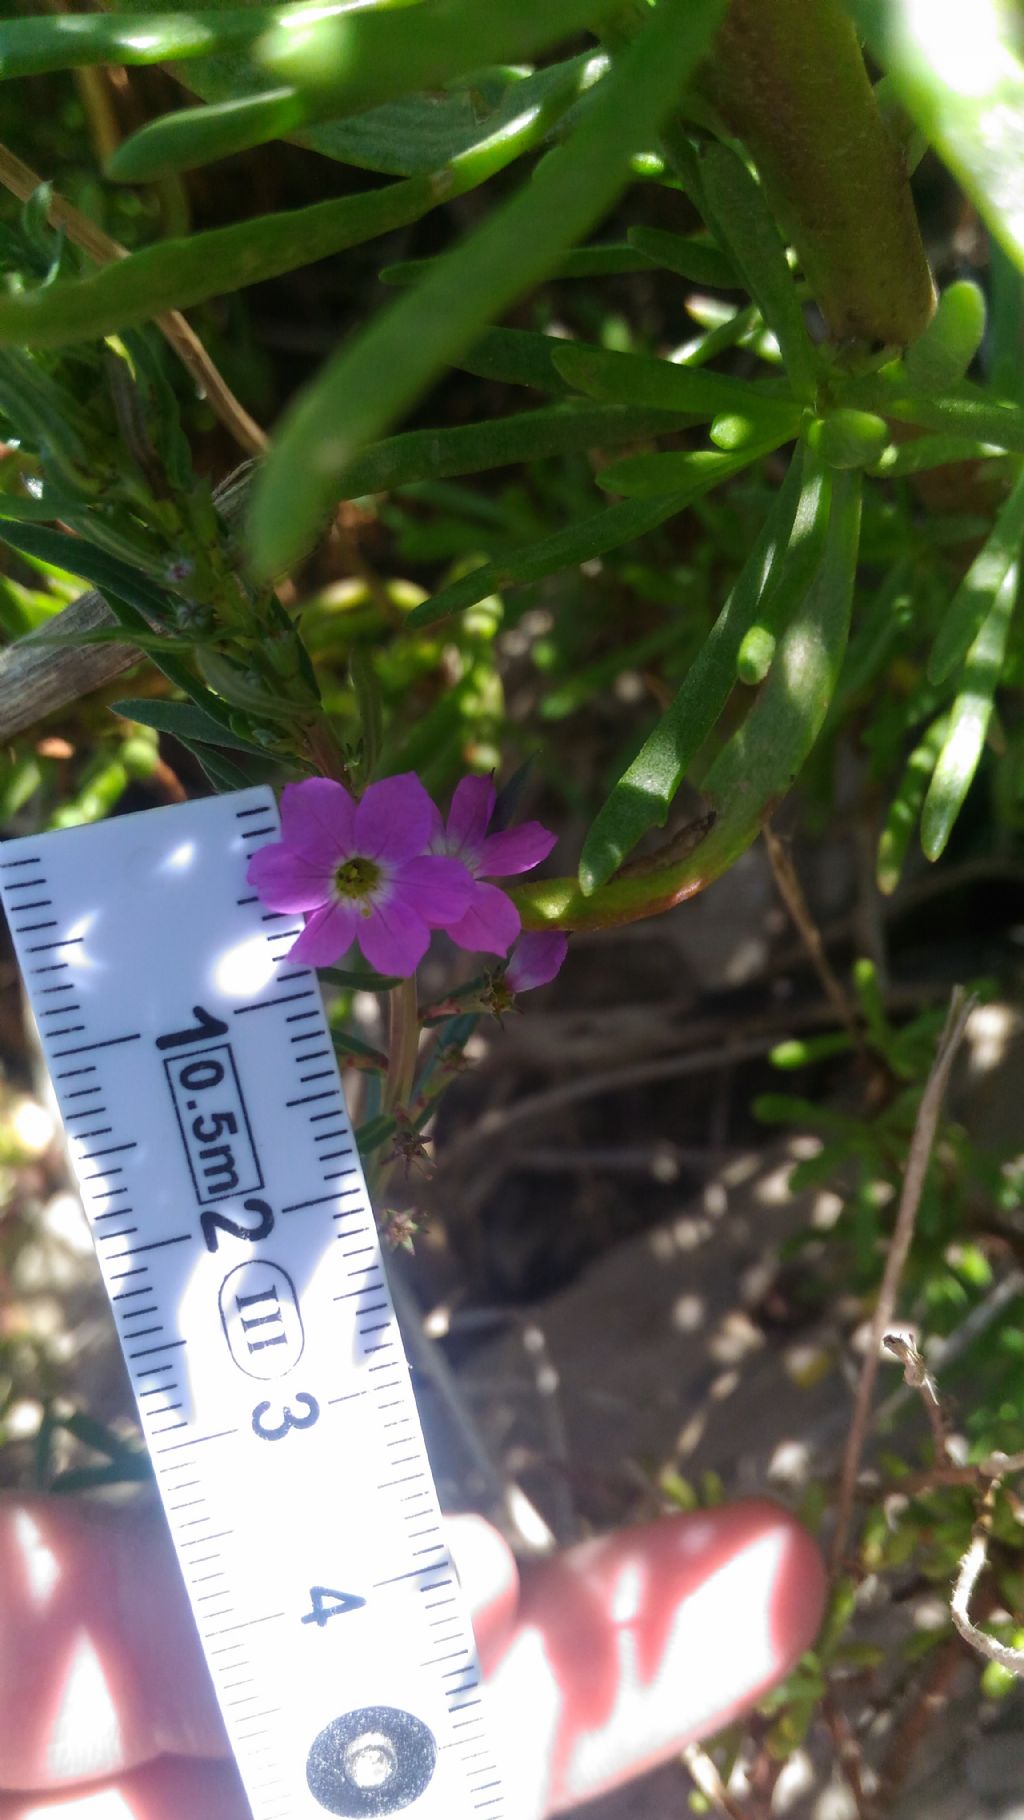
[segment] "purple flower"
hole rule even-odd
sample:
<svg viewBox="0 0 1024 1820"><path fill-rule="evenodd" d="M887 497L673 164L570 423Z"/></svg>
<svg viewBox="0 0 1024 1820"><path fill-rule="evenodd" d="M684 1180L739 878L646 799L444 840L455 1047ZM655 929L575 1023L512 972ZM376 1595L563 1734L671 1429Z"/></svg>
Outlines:
<svg viewBox="0 0 1024 1820"><path fill-rule="evenodd" d="M516 994L542 986L554 979L566 958L568 938L562 931L538 931L524 933L515 946L504 975L504 983L510 991Z"/></svg>
<svg viewBox="0 0 1024 1820"><path fill-rule="evenodd" d="M495 785L490 777L470 776L461 779L454 793L446 827L437 811L430 843L431 853L457 858L473 877L472 898L460 919L446 925L446 933L462 949L506 955L521 928L519 912L507 894L484 879L514 875L532 869L550 853L557 837L534 820L508 830L487 834L496 801Z"/></svg>
<svg viewBox="0 0 1024 1820"><path fill-rule="evenodd" d="M371 784L357 804L340 782L315 777L285 788L281 798L282 840L262 847L253 856L246 876L270 910L307 913L306 927L289 952L289 958L317 967L333 963L357 940L366 961L381 974L410 977L428 947L431 928L458 925L471 904L475 884L460 861L426 852L437 813L419 778L410 772Z"/></svg>

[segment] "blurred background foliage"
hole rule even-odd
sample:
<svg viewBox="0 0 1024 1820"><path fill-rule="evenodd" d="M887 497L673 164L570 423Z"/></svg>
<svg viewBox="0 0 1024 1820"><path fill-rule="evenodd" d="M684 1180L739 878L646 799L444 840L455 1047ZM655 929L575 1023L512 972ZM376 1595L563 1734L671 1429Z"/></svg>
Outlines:
<svg viewBox="0 0 1024 1820"><path fill-rule="evenodd" d="M659 914L729 871L797 785L785 822L812 855L838 836L868 855L874 907L841 951L840 998L750 1074L751 1121L813 1136L791 1188L839 1187L842 1208L830 1229L789 1239L780 1269L815 1248L799 1294L819 1307L844 1294L871 1310L950 979L965 976L992 1006L1019 997L1019 841L1024 818L1024 632L1017 606L1024 525L1024 79L1019 8L993 0L928 8L903 0L487 0L408 0L356 6L138 6L74 13L54 4L0 7L0 535L6 550L0 585L0 822L6 832L69 825L199 792L323 771L353 781L414 768L441 798L464 771L530 767L526 789L560 833L558 876L517 889L524 922L595 933ZM939 1458L934 1437L876 1460L881 1487L837 1571L823 1645L759 1720L758 1742L779 1766L859 1660L857 1589L874 1574L908 1572L944 1593L970 1537L994 1454L1024 1451L1019 1268L1024 1245L1020 1143L979 1139L952 1113L939 1129L900 1305L941 1348L964 1331L958 1459ZM146 1471L130 1442L50 1395L46 1349L14 1331L0 1340L0 1413L19 1410L30 1385L45 1409L32 1467L40 1483L116 1480ZM1002 893L915 931L903 981L861 935L900 891L945 906L928 868ZM1024 1620L1020 1507L1010 1476L995 1497L988 1614L1011 1644ZM12 1209L1 1229L13 1270L41 1185L15 1092L0 1155ZM69 1468L53 1437L71 1421L102 1464ZM658 1483L662 1501L686 1505L720 1493L671 1473ZM717 1751L722 1774L751 1742L744 1733ZM989 1662L983 1691L1005 1693L1013 1676ZM27 652L41 712L25 718ZM819 1520L829 1488L808 1489L805 1514ZM917 1633L904 1640L913 1671L926 1652Z"/></svg>

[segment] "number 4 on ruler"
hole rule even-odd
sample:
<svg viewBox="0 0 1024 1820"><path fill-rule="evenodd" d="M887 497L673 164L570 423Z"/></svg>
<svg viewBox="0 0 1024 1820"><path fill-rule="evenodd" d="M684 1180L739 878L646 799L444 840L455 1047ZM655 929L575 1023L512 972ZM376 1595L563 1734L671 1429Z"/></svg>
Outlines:
<svg viewBox="0 0 1024 1820"><path fill-rule="evenodd" d="M313 1608L301 1618L302 1624L315 1624L321 1629L333 1618L365 1606L366 1600L359 1596L323 1586L315 1586L309 1589Z"/></svg>

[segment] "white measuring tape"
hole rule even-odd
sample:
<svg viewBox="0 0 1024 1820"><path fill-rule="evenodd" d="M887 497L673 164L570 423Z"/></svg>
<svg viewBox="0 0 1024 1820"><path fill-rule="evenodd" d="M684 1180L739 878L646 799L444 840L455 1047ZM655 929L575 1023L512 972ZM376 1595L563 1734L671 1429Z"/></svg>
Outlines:
<svg viewBox="0 0 1024 1820"><path fill-rule="evenodd" d="M0 888L42 1039L152 1460L200 1635L255 1820L408 1813L417 1820L505 1820L503 1789L487 1739L475 1646L451 1563L375 1228L315 974L286 960L301 919L266 912L245 880L250 853L279 834L275 799L261 788L2 845Z"/></svg>

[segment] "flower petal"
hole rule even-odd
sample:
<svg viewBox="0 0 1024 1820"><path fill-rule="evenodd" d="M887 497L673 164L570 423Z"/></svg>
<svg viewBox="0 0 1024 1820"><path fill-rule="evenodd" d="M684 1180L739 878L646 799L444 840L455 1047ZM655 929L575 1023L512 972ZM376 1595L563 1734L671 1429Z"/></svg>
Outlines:
<svg viewBox="0 0 1024 1820"><path fill-rule="evenodd" d="M327 903L331 896L333 883L333 864L302 855L281 841L267 844L252 854L247 871L247 881L255 887L261 900L270 910L289 913L316 908Z"/></svg>
<svg viewBox="0 0 1024 1820"><path fill-rule="evenodd" d="M427 855L403 863L396 871L389 896L397 894L406 906L414 909L429 926L446 928L464 915L472 903L476 884L464 864L456 858Z"/></svg>
<svg viewBox="0 0 1024 1820"><path fill-rule="evenodd" d="M494 810L497 792L491 776L470 775L460 780L453 795L447 826L445 845L448 852L471 863L481 851Z"/></svg>
<svg viewBox="0 0 1024 1820"><path fill-rule="evenodd" d="M425 852L434 821L434 807L426 790L415 774L410 772L385 779L370 785L357 805L355 815L355 852L372 859L407 860Z"/></svg>
<svg viewBox="0 0 1024 1820"><path fill-rule="evenodd" d="M370 915L358 917L357 939L366 961L379 973L405 978L412 975L429 946L430 932L423 918L398 895L390 895L386 901L379 899L374 902Z"/></svg>
<svg viewBox="0 0 1024 1820"><path fill-rule="evenodd" d="M284 843L298 852L333 868L340 859L353 853L353 836L356 805L347 790L337 781L315 776L285 787L281 796L280 808Z"/></svg>
<svg viewBox="0 0 1024 1820"><path fill-rule="evenodd" d="M350 904L335 902L316 910L308 919L304 930L288 952L288 958L312 966L329 966L347 952L356 934L359 914Z"/></svg>
<svg viewBox="0 0 1024 1820"><path fill-rule="evenodd" d="M556 843L557 836L536 821L530 821L490 836L483 842L477 869L484 877L502 877L525 872L538 864L549 854Z"/></svg>
<svg viewBox="0 0 1024 1820"><path fill-rule="evenodd" d="M504 956L519 933L521 925L518 911L510 898L496 886L477 882L471 906L461 919L447 928L447 934L456 945L471 952L485 952Z"/></svg>
<svg viewBox="0 0 1024 1820"><path fill-rule="evenodd" d="M567 935L560 931L537 931L524 933L517 944L505 974L505 981L510 989L517 993L535 988L548 983L556 976L565 959L568 943Z"/></svg>

